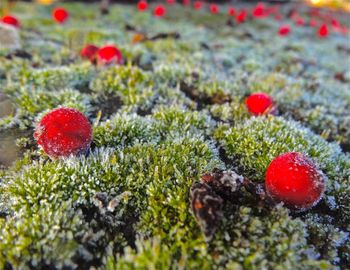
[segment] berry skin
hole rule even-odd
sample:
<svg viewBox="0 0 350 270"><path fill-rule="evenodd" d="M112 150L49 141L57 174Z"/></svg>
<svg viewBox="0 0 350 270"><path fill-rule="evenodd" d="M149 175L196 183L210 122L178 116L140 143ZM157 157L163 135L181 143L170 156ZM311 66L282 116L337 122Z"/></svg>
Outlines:
<svg viewBox="0 0 350 270"><path fill-rule="evenodd" d="M165 16L166 12L166 8L162 5L161 4L157 5L154 9L154 12L153 13L155 17L161 17Z"/></svg>
<svg viewBox="0 0 350 270"><path fill-rule="evenodd" d="M7 15L8 16L4 16L1 20L2 23L8 24L13 26L17 28L21 27L20 26L20 23L18 19L17 18L13 16Z"/></svg>
<svg viewBox="0 0 350 270"><path fill-rule="evenodd" d="M250 113L256 116L263 115L274 111L274 104L273 100L270 96L265 93L262 93L258 92L252 94L247 98L245 102L248 109Z"/></svg>
<svg viewBox="0 0 350 270"><path fill-rule="evenodd" d="M290 26L288 25L284 25L280 26L278 33L280 36L287 36L290 32Z"/></svg>
<svg viewBox="0 0 350 270"><path fill-rule="evenodd" d="M80 53L81 57L90 60L92 62L94 62L96 59L97 53L99 49L97 46L90 44L88 44L82 49Z"/></svg>
<svg viewBox="0 0 350 270"><path fill-rule="evenodd" d="M147 10L148 8L148 2L144 0L140 0L137 5L138 10L142 12L143 11Z"/></svg>
<svg viewBox="0 0 350 270"><path fill-rule="evenodd" d="M323 194L325 186L325 177L312 160L303 154L296 152L289 152L281 155L274 159L270 164L266 172L265 186L267 194L276 202L282 202L289 208L293 210L302 211L309 209L317 204L321 198Z"/></svg>
<svg viewBox="0 0 350 270"><path fill-rule="evenodd" d="M69 14L67 10L63 8L57 7L59 8L55 8L52 13L53 18L57 23L62 24L69 18Z"/></svg>
<svg viewBox="0 0 350 270"><path fill-rule="evenodd" d="M102 47L98 50L97 55L97 59L99 64L105 65L116 64L123 64L123 57L121 51L115 46L111 45L107 45L107 46Z"/></svg>
<svg viewBox="0 0 350 270"><path fill-rule="evenodd" d="M82 113L75 109L67 108L59 108L53 110L45 115L38 124L35 129L34 136L38 143L44 150L46 154L53 158L66 157L73 155L77 155L85 152L89 149L92 139L92 127L87 118Z"/></svg>

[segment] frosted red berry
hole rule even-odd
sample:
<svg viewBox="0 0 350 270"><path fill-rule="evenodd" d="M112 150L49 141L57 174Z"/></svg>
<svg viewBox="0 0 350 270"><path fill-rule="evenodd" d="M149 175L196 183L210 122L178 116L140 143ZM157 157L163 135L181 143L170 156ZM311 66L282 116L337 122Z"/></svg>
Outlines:
<svg viewBox="0 0 350 270"><path fill-rule="evenodd" d="M281 25L278 31L278 34L281 36L285 36L289 34L290 32L290 26L288 25Z"/></svg>
<svg viewBox="0 0 350 270"><path fill-rule="evenodd" d="M96 60L97 53L99 49L97 46L90 44L88 44L82 49L80 53L81 57L90 60L92 62Z"/></svg>
<svg viewBox="0 0 350 270"><path fill-rule="evenodd" d="M166 12L166 8L162 5L161 4L157 5L154 9L153 13L155 17L161 17L165 16Z"/></svg>
<svg viewBox="0 0 350 270"><path fill-rule="evenodd" d="M139 11L144 11L148 9L148 2L144 0L142 0L138 2L137 7Z"/></svg>
<svg viewBox="0 0 350 270"><path fill-rule="evenodd" d="M214 4L210 4L209 9L212 14L217 14L219 12L219 8L218 5Z"/></svg>
<svg viewBox="0 0 350 270"><path fill-rule="evenodd" d="M52 15L53 18L57 23L62 24L67 21L68 17L69 19L69 14L67 10L63 8L59 7L53 10Z"/></svg>
<svg viewBox="0 0 350 270"><path fill-rule="evenodd" d="M61 157L66 157L72 155L77 155L85 152L89 149L92 139L92 127L87 118L82 113L75 109L69 108L59 108L53 110L45 115L38 124L35 129L34 136L38 143L50 157L56 158Z"/></svg>
<svg viewBox="0 0 350 270"><path fill-rule="evenodd" d="M20 23L18 19L17 18L13 16L8 15L6 16L5 16L1 18L1 22L7 24L11 25L17 28L21 27L20 26Z"/></svg>
<svg viewBox="0 0 350 270"><path fill-rule="evenodd" d="M273 100L268 94L264 93L257 92L250 95L245 101L247 107L250 113L256 116L261 115L267 114L268 113L273 112L274 108L274 104Z"/></svg>
<svg viewBox="0 0 350 270"><path fill-rule="evenodd" d="M121 52L116 46L112 45L108 45L103 47L102 47L98 50L97 54L97 58L98 64L102 65L119 64L123 64L123 57Z"/></svg>
<svg viewBox="0 0 350 270"><path fill-rule="evenodd" d="M318 35L320 38L324 38L328 36L329 32L328 27L326 24L322 24L319 28L318 31Z"/></svg>
<svg viewBox="0 0 350 270"><path fill-rule="evenodd" d="M244 10L242 10L238 13L236 17L236 21L237 23L241 23L245 22L247 15L247 11L243 9Z"/></svg>
<svg viewBox="0 0 350 270"><path fill-rule="evenodd" d="M270 164L266 172L265 186L267 194L276 202L282 202L291 209L301 211L309 209L318 203L323 194L325 186L325 177L312 160L302 153L296 152L289 152L281 155L274 159Z"/></svg>

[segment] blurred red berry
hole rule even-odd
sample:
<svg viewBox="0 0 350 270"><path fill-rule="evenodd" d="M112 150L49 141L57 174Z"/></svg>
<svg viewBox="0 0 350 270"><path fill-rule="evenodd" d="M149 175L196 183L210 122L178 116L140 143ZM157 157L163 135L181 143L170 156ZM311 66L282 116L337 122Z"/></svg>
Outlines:
<svg viewBox="0 0 350 270"><path fill-rule="evenodd" d="M282 16L281 14L275 14L274 19L278 21L281 21L283 17Z"/></svg>
<svg viewBox="0 0 350 270"><path fill-rule="evenodd" d="M154 9L154 12L153 13L155 17L161 17L165 16L166 12L166 8L162 5L161 4L157 5Z"/></svg>
<svg viewBox="0 0 350 270"><path fill-rule="evenodd" d="M194 9L196 10L200 10L201 9L203 5L201 1L195 1L193 5Z"/></svg>
<svg viewBox="0 0 350 270"><path fill-rule="evenodd" d="M241 9L243 10L240 10L236 17L236 21L237 23L241 23L245 22L247 15L247 11L245 9Z"/></svg>
<svg viewBox="0 0 350 270"><path fill-rule="evenodd" d="M265 5L262 3L258 3L253 10L252 15L256 18L262 18L267 16L267 12L265 10Z"/></svg>
<svg viewBox="0 0 350 270"><path fill-rule="evenodd" d="M234 16L236 12L235 8L233 7L229 7L228 9L228 13L230 16Z"/></svg>
<svg viewBox="0 0 350 270"><path fill-rule="evenodd" d="M192 0L182 0L183 5L185 6L189 6L191 1Z"/></svg>
<svg viewBox="0 0 350 270"><path fill-rule="evenodd" d="M250 113L256 116L267 114L273 111L274 109L274 104L273 100L268 94L260 92L259 92L251 94L248 98L247 98L245 102L248 109Z"/></svg>
<svg viewBox="0 0 350 270"><path fill-rule="evenodd" d="M318 35L320 38L324 38L328 36L329 32L328 27L326 24L322 24L319 28L318 31Z"/></svg>
<svg viewBox="0 0 350 270"><path fill-rule="evenodd" d="M1 18L1 22L7 24L11 25L17 28L21 27L20 26L20 23L18 19L17 18L13 16L8 15L6 16L5 16Z"/></svg>
<svg viewBox="0 0 350 270"><path fill-rule="evenodd" d="M318 21L314 19L310 19L309 25L311 26L309 27L317 27L318 25Z"/></svg>
<svg viewBox="0 0 350 270"><path fill-rule="evenodd" d="M92 139L92 127L87 118L82 113L75 109L67 108L59 108L53 110L45 115L38 124L35 129L34 136L40 146L44 149L45 153L54 158L65 157L72 155L77 155L85 152L89 149Z"/></svg>
<svg viewBox="0 0 350 270"><path fill-rule="evenodd" d="M318 9L311 9L309 13L310 13L311 16L316 16L317 18L320 14L320 13Z"/></svg>
<svg viewBox="0 0 350 270"><path fill-rule="evenodd" d="M57 7L59 8L55 8L52 13L53 18L57 23L61 24L65 22L69 17L69 14L67 10L63 8Z"/></svg>
<svg viewBox="0 0 350 270"><path fill-rule="evenodd" d="M97 46L90 44L88 44L82 49L80 53L81 57L90 60L92 62L96 60L97 53L99 49Z"/></svg>
<svg viewBox="0 0 350 270"><path fill-rule="evenodd" d="M325 186L325 178L322 172L317 167L313 161L302 153L294 152L289 152L281 155L274 159L270 164L266 172L265 185L267 193L275 202L283 202L288 207L292 209L301 211L309 209L318 203L323 194Z"/></svg>
<svg viewBox="0 0 350 270"><path fill-rule="evenodd" d="M112 45L107 45L105 46L100 48L97 53L97 58L98 64L108 65L111 64L123 64L123 57L121 52L116 46Z"/></svg>
<svg viewBox="0 0 350 270"><path fill-rule="evenodd" d="M210 4L209 9L212 14L217 14L219 12L219 8L218 5L214 4Z"/></svg>
<svg viewBox="0 0 350 270"><path fill-rule="evenodd" d="M305 24L305 20L304 19L300 17L296 17L295 20L296 25L301 26L303 26Z"/></svg>
<svg viewBox="0 0 350 270"><path fill-rule="evenodd" d="M166 0L167 4L170 5L174 5L176 1L177 0Z"/></svg>
<svg viewBox="0 0 350 270"><path fill-rule="evenodd" d="M347 35L349 32L348 28L345 26L344 25L340 25L340 32L345 35Z"/></svg>
<svg viewBox="0 0 350 270"><path fill-rule="evenodd" d="M280 27L278 31L278 34L281 36L285 36L289 34L290 32L290 26L288 25L284 25L280 26Z"/></svg>
<svg viewBox="0 0 350 270"><path fill-rule="evenodd" d="M137 5L138 10L140 11L144 11L148 9L148 2L144 0L140 0Z"/></svg>

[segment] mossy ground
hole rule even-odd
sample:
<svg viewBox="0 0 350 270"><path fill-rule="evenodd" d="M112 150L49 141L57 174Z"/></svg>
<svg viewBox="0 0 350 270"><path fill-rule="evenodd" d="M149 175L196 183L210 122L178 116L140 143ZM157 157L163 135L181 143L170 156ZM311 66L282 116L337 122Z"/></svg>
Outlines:
<svg viewBox="0 0 350 270"><path fill-rule="evenodd" d="M12 10L23 21L20 33L27 56L0 50L0 91L6 95L15 107L15 112L0 119L0 133L21 134L18 144L23 155L13 165L0 171L0 269L297 269L348 269L350 262L350 157L348 153L350 144L350 70L345 59L349 59L349 37L335 33L325 39L317 38L314 28L293 26L291 34L283 39L276 34L279 24L271 18L250 21L238 26L228 22L228 17L176 6L172 7L164 19L155 19L149 12L137 13L135 6L113 5L108 15L100 16L96 5L81 4L63 4L72 14L66 25L55 25L50 18L50 7L19 3ZM220 225L213 239L207 243L190 209L189 195L191 185L214 168L232 169L256 182L263 182L266 168L273 158L286 151L300 151L312 157L327 176L327 188L324 198L315 208L303 213L294 213L281 206L263 206L245 190L235 203L225 203ZM77 108L86 114L94 125L94 142L88 155L52 161L35 145L32 132L37 120L57 105ZM78 53L84 43L106 44L113 43L120 47L126 59L125 65L105 68L96 67L80 59ZM279 116L251 117L244 106L245 96L254 91L268 92L277 102ZM170 34L167 37L131 44L137 30L152 38L160 33ZM305 7L301 5L298 10L308 18ZM290 11L291 6L282 6L284 15ZM345 21L348 17L340 15L339 19Z"/></svg>

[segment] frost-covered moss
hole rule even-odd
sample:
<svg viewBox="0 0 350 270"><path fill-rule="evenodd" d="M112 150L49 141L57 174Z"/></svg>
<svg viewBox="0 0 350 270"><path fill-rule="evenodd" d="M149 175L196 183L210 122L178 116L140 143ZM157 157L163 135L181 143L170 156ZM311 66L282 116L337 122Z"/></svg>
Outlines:
<svg viewBox="0 0 350 270"><path fill-rule="evenodd" d="M17 141L24 156L8 168L0 167L0 268L10 269L265 269L345 269L350 263L349 219L350 215L349 100L348 66L345 60L349 55L348 36L332 32L328 38L319 40L311 27L295 27L289 36L282 38L277 35L278 25L273 18L251 20L237 26L227 15L210 15L205 10L197 11L177 5L169 7L166 17L157 20L148 12L136 12L135 6L121 5L112 6L108 15L99 15L96 4L64 3L71 13L70 20L63 25L55 24L50 17L51 7L19 2L13 11L21 20L23 26L20 31L24 50L15 52L0 49L0 98L11 101L15 111L0 119L0 142L3 134L21 129L25 137ZM286 151L300 151L310 156L328 177L325 196L317 206L305 213L293 213L283 207L264 204L243 188L233 200L225 200L222 215L216 233L210 241L203 235L190 206L190 189L193 183L200 181L200 176L215 169L233 169L243 176L262 184L267 166L274 157ZM48 111L59 106L74 107L86 114L94 127L94 137L91 149L86 155L51 161L33 142L32 131L36 121ZM117 66L95 66L79 58L79 50L85 43L116 44L124 54L125 64ZM251 92L268 92L276 102L279 116L251 117L245 106L245 99ZM143 33L147 39L136 44L132 42L135 33ZM292 6L286 4L281 7L281 14L288 15ZM299 14L309 19L307 9L300 4ZM346 17L337 13L339 20L347 25ZM236 3L238 9L250 4ZM220 6L221 11L227 10L227 6ZM286 23L294 23L285 17Z"/></svg>

